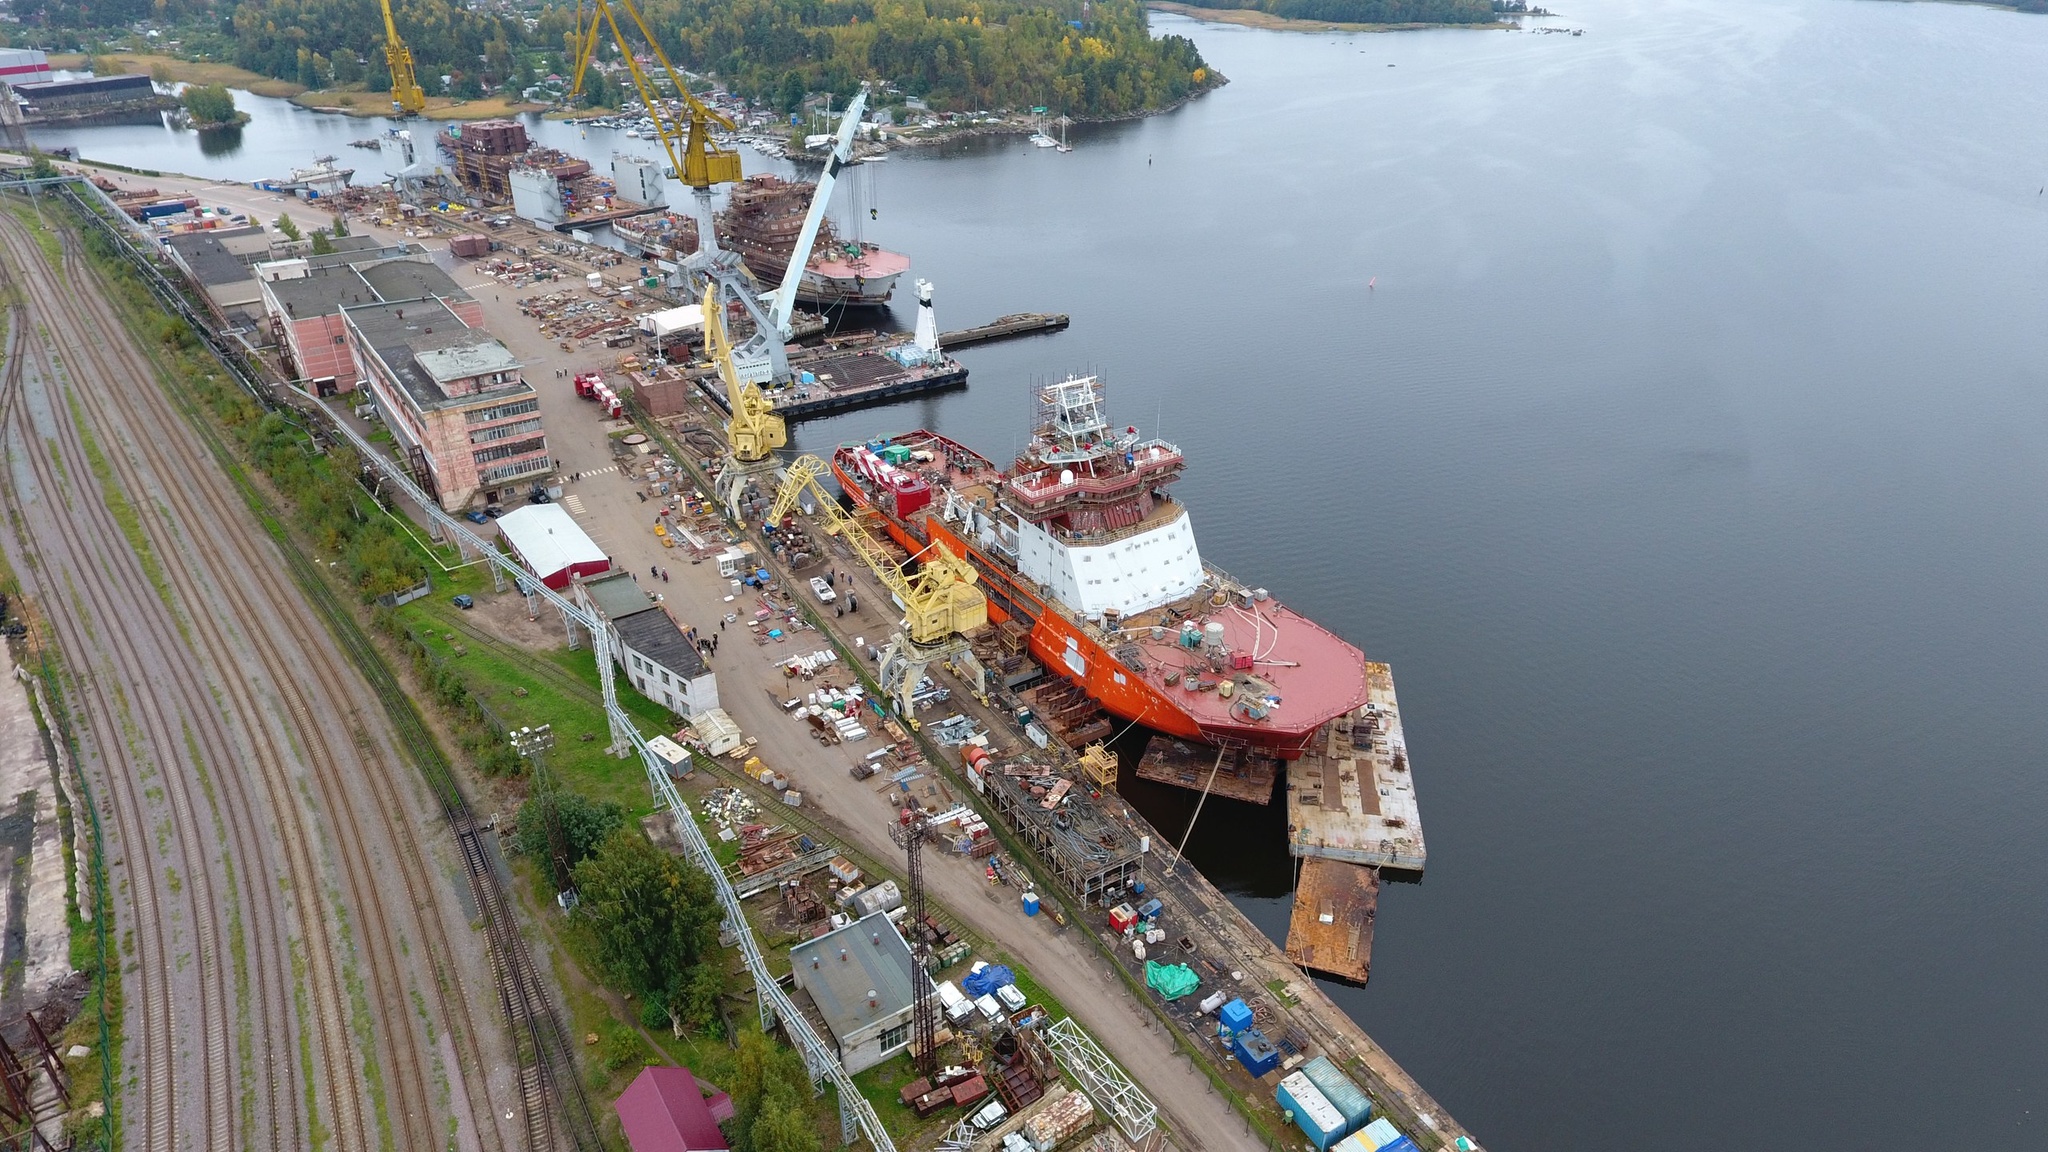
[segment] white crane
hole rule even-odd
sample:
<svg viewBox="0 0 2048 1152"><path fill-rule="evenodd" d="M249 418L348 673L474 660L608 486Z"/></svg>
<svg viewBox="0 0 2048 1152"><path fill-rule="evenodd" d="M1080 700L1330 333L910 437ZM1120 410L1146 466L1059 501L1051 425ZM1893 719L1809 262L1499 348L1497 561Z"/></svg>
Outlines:
<svg viewBox="0 0 2048 1152"><path fill-rule="evenodd" d="M870 89L865 82L844 113L823 170L818 178L811 203L780 285L770 309L770 318L786 340L792 333L790 323L799 286L827 208L838 172L851 158L852 139L864 112Z"/></svg>

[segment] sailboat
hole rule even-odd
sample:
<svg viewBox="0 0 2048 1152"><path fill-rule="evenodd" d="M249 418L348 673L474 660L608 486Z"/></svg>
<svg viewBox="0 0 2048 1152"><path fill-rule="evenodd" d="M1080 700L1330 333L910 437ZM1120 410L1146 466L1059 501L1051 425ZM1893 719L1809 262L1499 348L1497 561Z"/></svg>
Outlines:
<svg viewBox="0 0 2048 1152"><path fill-rule="evenodd" d="M1060 121L1061 131L1059 140L1056 145L1056 149L1061 153L1069 153L1074 150L1066 141L1066 130L1068 118L1063 115Z"/></svg>

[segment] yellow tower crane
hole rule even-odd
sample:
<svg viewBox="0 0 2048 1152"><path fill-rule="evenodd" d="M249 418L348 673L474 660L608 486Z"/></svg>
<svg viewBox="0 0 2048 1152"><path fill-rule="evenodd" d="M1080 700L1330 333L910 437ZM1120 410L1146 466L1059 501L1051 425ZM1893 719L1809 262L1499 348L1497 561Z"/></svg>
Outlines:
<svg viewBox="0 0 2048 1152"><path fill-rule="evenodd" d="M414 63L409 47L404 43L397 30L390 0L380 0L386 31L385 51L391 80L391 95L394 108L400 115L417 115L425 110L425 95L417 81Z"/></svg>
<svg viewBox="0 0 2048 1152"><path fill-rule="evenodd" d="M879 678L883 691L896 702L899 715L914 728L918 726L911 700L927 666L949 658L971 683L977 696L986 699L986 673L972 653L966 637L988 624L987 596L977 587L978 573L970 562L935 544L915 557L921 564L915 574L906 573L856 518L846 513L820 483L829 466L818 456L806 454L791 464L767 518L776 523L791 512L806 493L812 496L828 533L840 537L887 588L906 612L900 628L883 654Z"/></svg>
<svg viewBox="0 0 2048 1152"><path fill-rule="evenodd" d="M644 18L630 0L594 0L587 11L579 1L576 60L569 95L571 99L580 94L586 70L592 60L603 29L608 28L650 118L654 123L676 179L703 194L715 185L740 181L742 176L739 152L718 147L712 139L713 128L736 129L733 121L696 98L669 61ZM633 47L619 23L614 10L623 10L685 105L680 119L666 110L661 97L635 57Z"/></svg>

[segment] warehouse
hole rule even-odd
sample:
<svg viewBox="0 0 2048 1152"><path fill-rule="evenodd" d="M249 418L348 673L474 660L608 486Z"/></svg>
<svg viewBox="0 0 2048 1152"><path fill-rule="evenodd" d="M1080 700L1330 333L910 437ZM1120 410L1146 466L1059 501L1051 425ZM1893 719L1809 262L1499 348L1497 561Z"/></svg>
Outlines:
<svg viewBox="0 0 2048 1152"><path fill-rule="evenodd" d="M791 950L792 974L796 986L809 995L838 1048L840 1061L849 1074L861 1072L908 1048L911 1040L913 971L922 996L937 995L928 976L915 967L909 947L887 914L879 911L842 928L798 945Z"/></svg>
<svg viewBox="0 0 2048 1152"><path fill-rule="evenodd" d="M632 686L643 695L687 720L719 707L716 679L697 646L694 630L678 625L666 608L649 598L630 573L615 570L575 582L577 599L606 623L616 660Z"/></svg>
<svg viewBox="0 0 2048 1152"><path fill-rule="evenodd" d="M500 536L523 566L549 587L558 590L566 589L575 577L599 574L610 569L610 560L563 508L554 504L534 504L506 513L496 521Z"/></svg>

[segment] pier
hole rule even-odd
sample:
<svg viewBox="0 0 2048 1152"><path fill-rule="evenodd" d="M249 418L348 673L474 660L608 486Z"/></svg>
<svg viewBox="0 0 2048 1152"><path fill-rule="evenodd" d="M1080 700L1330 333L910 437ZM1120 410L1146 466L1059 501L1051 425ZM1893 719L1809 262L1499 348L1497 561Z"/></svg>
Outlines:
<svg viewBox="0 0 2048 1152"><path fill-rule="evenodd" d="M814 381L767 392L777 414L791 421L848 410L966 385L968 369L949 359L939 366L908 368L879 350L857 352L835 352L791 357L791 369L812 374ZM689 378L723 412L728 408L723 382L714 370L692 370Z"/></svg>
<svg viewBox="0 0 2048 1152"><path fill-rule="evenodd" d="M1298 875L1285 950L1288 959L1303 967L1362 985L1368 978L1379 881L1374 868L1318 857L1304 858Z"/></svg>
<svg viewBox="0 0 2048 1152"><path fill-rule="evenodd" d="M1306 755L1288 765L1286 794L1291 852L1294 856L1421 872L1426 862L1426 852L1391 672L1387 664L1367 661L1368 703L1358 711L1332 723Z"/></svg>
<svg viewBox="0 0 2048 1152"><path fill-rule="evenodd" d="M939 338L941 348L953 349L1036 334L1061 331L1069 326L1069 317L1065 314L1021 313L1003 316L987 324L941 334Z"/></svg>

